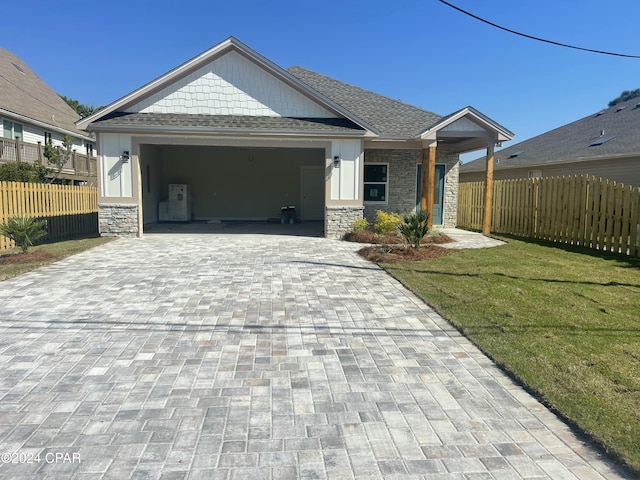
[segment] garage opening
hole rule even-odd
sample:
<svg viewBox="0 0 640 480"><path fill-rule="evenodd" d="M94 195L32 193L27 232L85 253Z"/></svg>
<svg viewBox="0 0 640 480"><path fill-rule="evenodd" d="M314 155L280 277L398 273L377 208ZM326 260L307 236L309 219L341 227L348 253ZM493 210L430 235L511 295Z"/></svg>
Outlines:
<svg viewBox="0 0 640 480"><path fill-rule="evenodd" d="M189 221L212 224L230 222L245 222L282 223L282 207L286 207L290 217L295 219L295 223L315 222L323 225L325 208L325 150L320 148L267 148L211 146L153 145L140 145L140 158L142 178L143 221L145 225L161 222L167 219L163 214L170 196L169 185L183 185L185 198L189 203Z"/></svg>

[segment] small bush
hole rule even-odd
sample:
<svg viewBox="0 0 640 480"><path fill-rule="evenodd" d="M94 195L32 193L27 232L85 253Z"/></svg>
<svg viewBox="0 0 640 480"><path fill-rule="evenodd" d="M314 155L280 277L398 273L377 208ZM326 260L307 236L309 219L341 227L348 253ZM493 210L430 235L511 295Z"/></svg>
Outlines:
<svg viewBox="0 0 640 480"><path fill-rule="evenodd" d="M10 218L6 223L0 224L0 234L14 241L16 245L25 253L27 252L29 247L33 245L33 243L47 234L46 229L46 220L36 220L28 216L18 216Z"/></svg>
<svg viewBox="0 0 640 480"><path fill-rule="evenodd" d="M367 228L368 228L369 224L368 220L365 218L361 218L363 219L358 219L356 220L352 223L351 232L356 234L364 232Z"/></svg>
<svg viewBox="0 0 640 480"><path fill-rule="evenodd" d="M395 213L389 213L381 210L377 210L374 225L374 231L379 234L392 234L397 232L398 225L402 222L402 218L399 214Z"/></svg>
<svg viewBox="0 0 640 480"><path fill-rule="evenodd" d="M9 163L0 164L0 181L38 183L45 183L46 181L47 168L38 162L32 164L21 162L7 162Z"/></svg>
<svg viewBox="0 0 640 480"><path fill-rule="evenodd" d="M398 230L408 244L413 246L415 249L419 249L422 238L428 233L428 223L429 213L426 211L420 211L416 213L405 214L402 218L402 223L398 226Z"/></svg>

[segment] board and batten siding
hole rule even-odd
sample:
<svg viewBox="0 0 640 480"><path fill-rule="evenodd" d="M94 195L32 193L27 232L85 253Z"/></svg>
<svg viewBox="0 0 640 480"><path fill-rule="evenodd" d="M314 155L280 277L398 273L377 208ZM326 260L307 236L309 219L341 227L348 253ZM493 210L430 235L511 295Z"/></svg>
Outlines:
<svg viewBox="0 0 640 480"><path fill-rule="evenodd" d="M112 134L103 134L99 134L99 148L100 176L100 197L131 198L133 194L133 190L132 163L133 159L131 149L132 142L130 135ZM130 154L129 162L123 162L121 156L125 150Z"/></svg>
<svg viewBox="0 0 640 480"><path fill-rule="evenodd" d="M543 177L575 175L591 175L598 178L606 179L632 186L640 186L640 156L635 157L623 157L612 159L586 160L579 162L563 162L514 168L494 169L494 180L502 180L522 178L528 178L530 171L540 171ZM485 180L485 171L460 172L460 182L473 182Z"/></svg>
<svg viewBox="0 0 640 480"><path fill-rule="evenodd" d="M127 109L128 112L151 113L201 114L212 115L243 115L256 116L333 118L335 115L287 85L236 52L231 52L219 58Z"/></svg>
<svg viewBox="0 0 640 480"><path fill-rule="evenodd" d="M335 159L336 156L340 158L339 166L335 166L333 160L330 167L331 171L331 177L330 186L331 190L330 197L330 201L361 201L360 194L360 178L362 166L363 148L363 142L360 140L332 140L332 146L331 159Z"/></svg>

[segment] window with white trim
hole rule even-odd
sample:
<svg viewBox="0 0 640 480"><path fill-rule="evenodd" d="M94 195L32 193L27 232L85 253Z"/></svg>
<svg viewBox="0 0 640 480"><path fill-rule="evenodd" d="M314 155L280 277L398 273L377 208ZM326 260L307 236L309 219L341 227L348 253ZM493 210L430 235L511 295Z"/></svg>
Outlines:
<svg viewBox="0 0 640 480"><path fill-rule="evenodd" d="M364 164L364 201L367 203L373 203L384 204L388 203L388 164L372 164Z"/></svg>
<svg viewBox="0 0 640 480"><path fill-rule="evenodd" d="M542 171L541 169L538 169L534 170L529 170L528 173L528 178L541 178L542 176Z"/></svg>
<svg viewBox="0 0 640 480"><path fill-rule="evenodd" d="M86 154L89 156L93 156L94 152L94 145L90 143L85 143Z"/></svg>
<svg viewBox="0 0 640 480"><path fill-rule="evenodd" d="M4 119L2 120L3 128L3 137L12 139L19 138L21 141L23 138L23 126L24 125Z"/></svg>
<svg viewBox="0 0 640 480"><path fill-rule="evenodd" d="M51 140L52 142L52 133L48 131L44 131L44 140L45 146Z"/></svg>

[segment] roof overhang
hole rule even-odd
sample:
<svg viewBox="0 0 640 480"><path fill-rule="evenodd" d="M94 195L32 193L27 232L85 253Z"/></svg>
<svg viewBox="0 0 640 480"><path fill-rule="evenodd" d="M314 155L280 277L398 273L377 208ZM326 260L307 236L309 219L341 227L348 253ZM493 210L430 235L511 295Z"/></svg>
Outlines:
<svg viewBox="0 0 640 480"><path fill-rule="evenodd" d="M148 126L104 126L99 129L100 132L142 134L164 134L171 135L188 136L192 135L201 137L204 136L231 136L235 137L244 136L271 136L296 137L341 138L360 138L365 137L366 133L358 135L352 133L332 132L304 131L274 130L267 129L261 130L222 128L218 129L190 127L170 127Z"/></svg>
<svg viewBox="0 0 640 480"><path fill-rule="evenodd" d="M122 112L132 105L160 90L168 85L229 52L234 51L242 55L272 75L318 104L337 115L347 118L369 132L372 136L379 133L375 127L362 119L356 116L328 98L314 90L280 67L233 37L227 39L129 94L124 96L92 115L81 120L76 123L79 128L91 130L91 124L114 112Z"/></svg>
<svg viewBox="0 0 640 480"><path fill-rule="evenodd" d="M494 145L513 139L514 134L507 129L472 107L468 106L443 118L420 134L420 140L426 144L437 142L439 148L456 153L465 153L485 148L489 145Z"/></svg>
<svg viewBox="0 0 640 480"><path fill-rule="evenodd" d="M95 138L77 131L67 129L41 121L7 110L0 108L0 115L17 120L22 123L26 123L37 126L49 131L52 131L73 137L78 138L95 143Z"/></svg>

